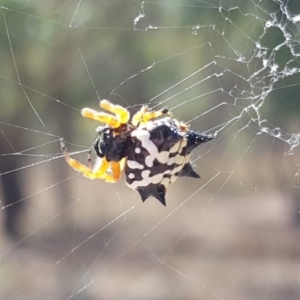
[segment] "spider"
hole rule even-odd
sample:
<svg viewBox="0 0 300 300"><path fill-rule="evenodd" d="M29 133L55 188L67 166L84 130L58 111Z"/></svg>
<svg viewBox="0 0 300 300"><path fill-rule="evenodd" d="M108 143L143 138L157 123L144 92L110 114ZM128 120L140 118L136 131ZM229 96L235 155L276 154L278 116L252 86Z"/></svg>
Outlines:
<svg viewBox="0 0 300 300"><path fill-rule="evenodd" d="M107 125L96 129L98 136L94 143L94 147L97 157L94 165L92 166L90 150L88 157L88 165L85 165L70 157L65 146L64 140L61 138L61 146L66 162L74 169L90 179L102 179L107 182L113 183L118 181L124 168L127 185L138 192L143 202L152 196L166 206L165 195L168 187L179 177L201 178L193 169L189 161L191 152L199 145L214 139L209 135L205 135L188 129L187 125L172 118L170 111L166 107L160 110L152 111L146 106L142 106L140 110L134 114L130 122L130 115L128 110L119 105L115 105L106 100L100 101L100 107L110 113L101 112L85 107L81 112L83 116Z"/></svg>

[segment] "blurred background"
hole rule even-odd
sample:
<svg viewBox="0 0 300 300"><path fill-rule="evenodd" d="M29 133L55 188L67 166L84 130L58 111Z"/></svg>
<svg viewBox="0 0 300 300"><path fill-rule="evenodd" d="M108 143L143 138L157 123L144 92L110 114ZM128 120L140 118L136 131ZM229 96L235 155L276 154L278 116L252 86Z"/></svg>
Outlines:
<svg viewBox="0 0 300 300"><path fill-rule="evenodd" d="M300 202L299 198L300 80L300 5L299 1L267 0L239 1L215 0L206 2L193 0L163 1L87 0L83 1L41 0L2 0L0 6L0 299L83 299L203 299L246 300L251 299L300 300ZM84 107L98 109L100 99L108 99L127 108L134 114L144 103L153 108L169 107L176 118L189 124L191 129L216 136L213 141L198 148L193 153L192 160L202 179L179 178L168 190L166 208L153 198L141 203L137 193L127 187L124 180L112 185L99 180L91 181L78 174L66 164L60 151L59 140L62 136L72 157L84 162L96 136L95 128L100 124L81 117L80 110Z"/></svg>

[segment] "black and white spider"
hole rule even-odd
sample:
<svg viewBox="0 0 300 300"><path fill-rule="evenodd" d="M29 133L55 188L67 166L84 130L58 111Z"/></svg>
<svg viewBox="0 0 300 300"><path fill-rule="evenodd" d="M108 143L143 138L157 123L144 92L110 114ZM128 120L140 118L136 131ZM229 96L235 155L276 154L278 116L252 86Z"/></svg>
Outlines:
<svg viewBox="0 0 300 300"><path fill-rule="evenodd" d="M191 152L198 146L213 139L211 136L205 135L188 129L187 125L178 121L171 117L169 110L165 108L157 111L149 111L147 106L143 106L132 118L131 122L129 122L130 116L128 110L118 105L114 105L106 100L101 100L100 107L113 114L108 114L104 112L99 112L89 108L85 108L81 111L83 116L100 122L107 125L97 128L98 136L94 143L94 147L97 157L95 164L84 165L77 161L69 157L63 140L61 140L61 146L67 163L74 169L90 179L100 178L108 182L117 182L120 178L122 170L125 168L126 181L129 187L139 192L143 203L148 197L153 196L166 206L165 195L168 187L179 177L187 176L185 177L201 178L193 169L189 161Z"/></svg>

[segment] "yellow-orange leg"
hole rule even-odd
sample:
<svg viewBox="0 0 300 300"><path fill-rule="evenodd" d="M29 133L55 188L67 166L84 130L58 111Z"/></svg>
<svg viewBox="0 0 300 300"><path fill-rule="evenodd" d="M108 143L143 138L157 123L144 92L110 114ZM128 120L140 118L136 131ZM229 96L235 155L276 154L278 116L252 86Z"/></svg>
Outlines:
<svg viewBox="0 0 300 300"><path fill-rule="evenodd" d="M119 181L121 175L121 171L120 164L119 162L112 162L114 161L110 162L110 170L112 174L106 173L106 175L104 179L107 182L114 183L118 181Z"/></svg>
<svg viewBox="0 0 300 300"><path fill-rule="evenodd" d="M125 166L126 163L126 159L128 158L125 158L121 159L119 163L120 165L120 172L122 172Z"/></svg>
<svg viewBox="0 0 300 300"><path fill-rule="evenodd" d="M111 115L107 114L103 112L99 112L95 110L89 108L85 108L81 110L81 112L82 116L95 120L99 122L107 124L112 127L115 128L119 127L121 124L117 119L117 118Z"/></svg>
<svg viewBox="0 0 300 300"><path fill-rule="evenodd" d="M154 119L160 116L165 115L171 115L168 109L166 108L164 108L158 111L148 111L148 107L146 106L142 106L142 108L133 116L132 120L132 124L135 126L146 124L149 120Z"/></svg>
<svg viewBox="0 0 300 300"><path fill-rule="evenodd" d="M113 183L117 182L120 178L121 174L121 170L122 170L124 166L125 158L119 162L109 162L104 158L98 158L93 168L92 167L91 159L90 154L90 150L88 156L88 166L85 165L70 157L68 153L63 140L60 140L61 148L65 157L66 162L75 170L82 174L86 177L90 179L102 179L108 182ZM110 169L112 174L106 172Z"/></svg>
<svg viewBox="0 0 300 300"><path fill-rule="evenodd" d="M145 124L146 123L150 120L158 117L164 115L171 115L168 109L166 108L164 108L158 111L150 111L145 113L142 118L141 123L141 124Z"/></svg>
<svg viewBox="0 0 300 300"><path fill-rule="evenodd" d="M126 109L121 106L112 104L112 103L107 100L101 100L100 103L100 107L116 115L117 120L122 124L128 123L130 116L130 115L127 109Z"/></svg>
<svg viewBox="0 0 300 300"><path fill-rule="evenodd" d="M105 178L105 181L113 183L119 181L120 177L121 177L121 173L124 168L126 162L126 158L123 158L121 161L117 162L111 161L110 164L110 168L111 174L107 174Z"/></svg>
<svg viewBox="0 0 300 300"><path fill-rule="evenodd" d="M92 178L89 176L84 175L89 178L91 179L98 178L102 179L106 182L113 183L119 181L121 174L120 163L118 162L109 162L104 158L97 158L97 161L92 171L94 178Z"/></svg>
<svg viewBox="0 0 300 300"><path fill-rule="evenodd" d="M140 110L133 115L131 123L133 124L131 125L137 126L138 126L138 125L141 121L145 113L147 112L148 108L147 106L142 106Z"/></svg>

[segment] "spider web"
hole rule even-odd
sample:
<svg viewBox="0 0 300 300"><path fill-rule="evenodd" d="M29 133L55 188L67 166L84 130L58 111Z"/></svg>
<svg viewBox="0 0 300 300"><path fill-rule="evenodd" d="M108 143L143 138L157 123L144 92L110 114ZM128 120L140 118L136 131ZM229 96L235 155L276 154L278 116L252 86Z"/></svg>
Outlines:
<svg viewBox="0 0 300 300"><path fill-rule="evenodd" d="M272 299L300 299L299 264L299 211L299 134L300 4L296 1L265 0L239 1L214 0L210 1L57 1L1 1L0 30L1 67L0 76L0 137L1 141L0 164L1 191L0 196L0 299ZM134 114L143 103L157 109L168 105L176 118L189 124L191 129L216 136L213 141L193 151L192 160L202 179L179 178L168 190L166 208L152 198L142 204L137 193L127 188L124 179L113 185L86 179L69 168L60 152L59 139L64 137L70 155L84 163L96 135L96 123L81 117L80 110L84 107L98 109L99 99L107 99L128 108Z"/></svg>

